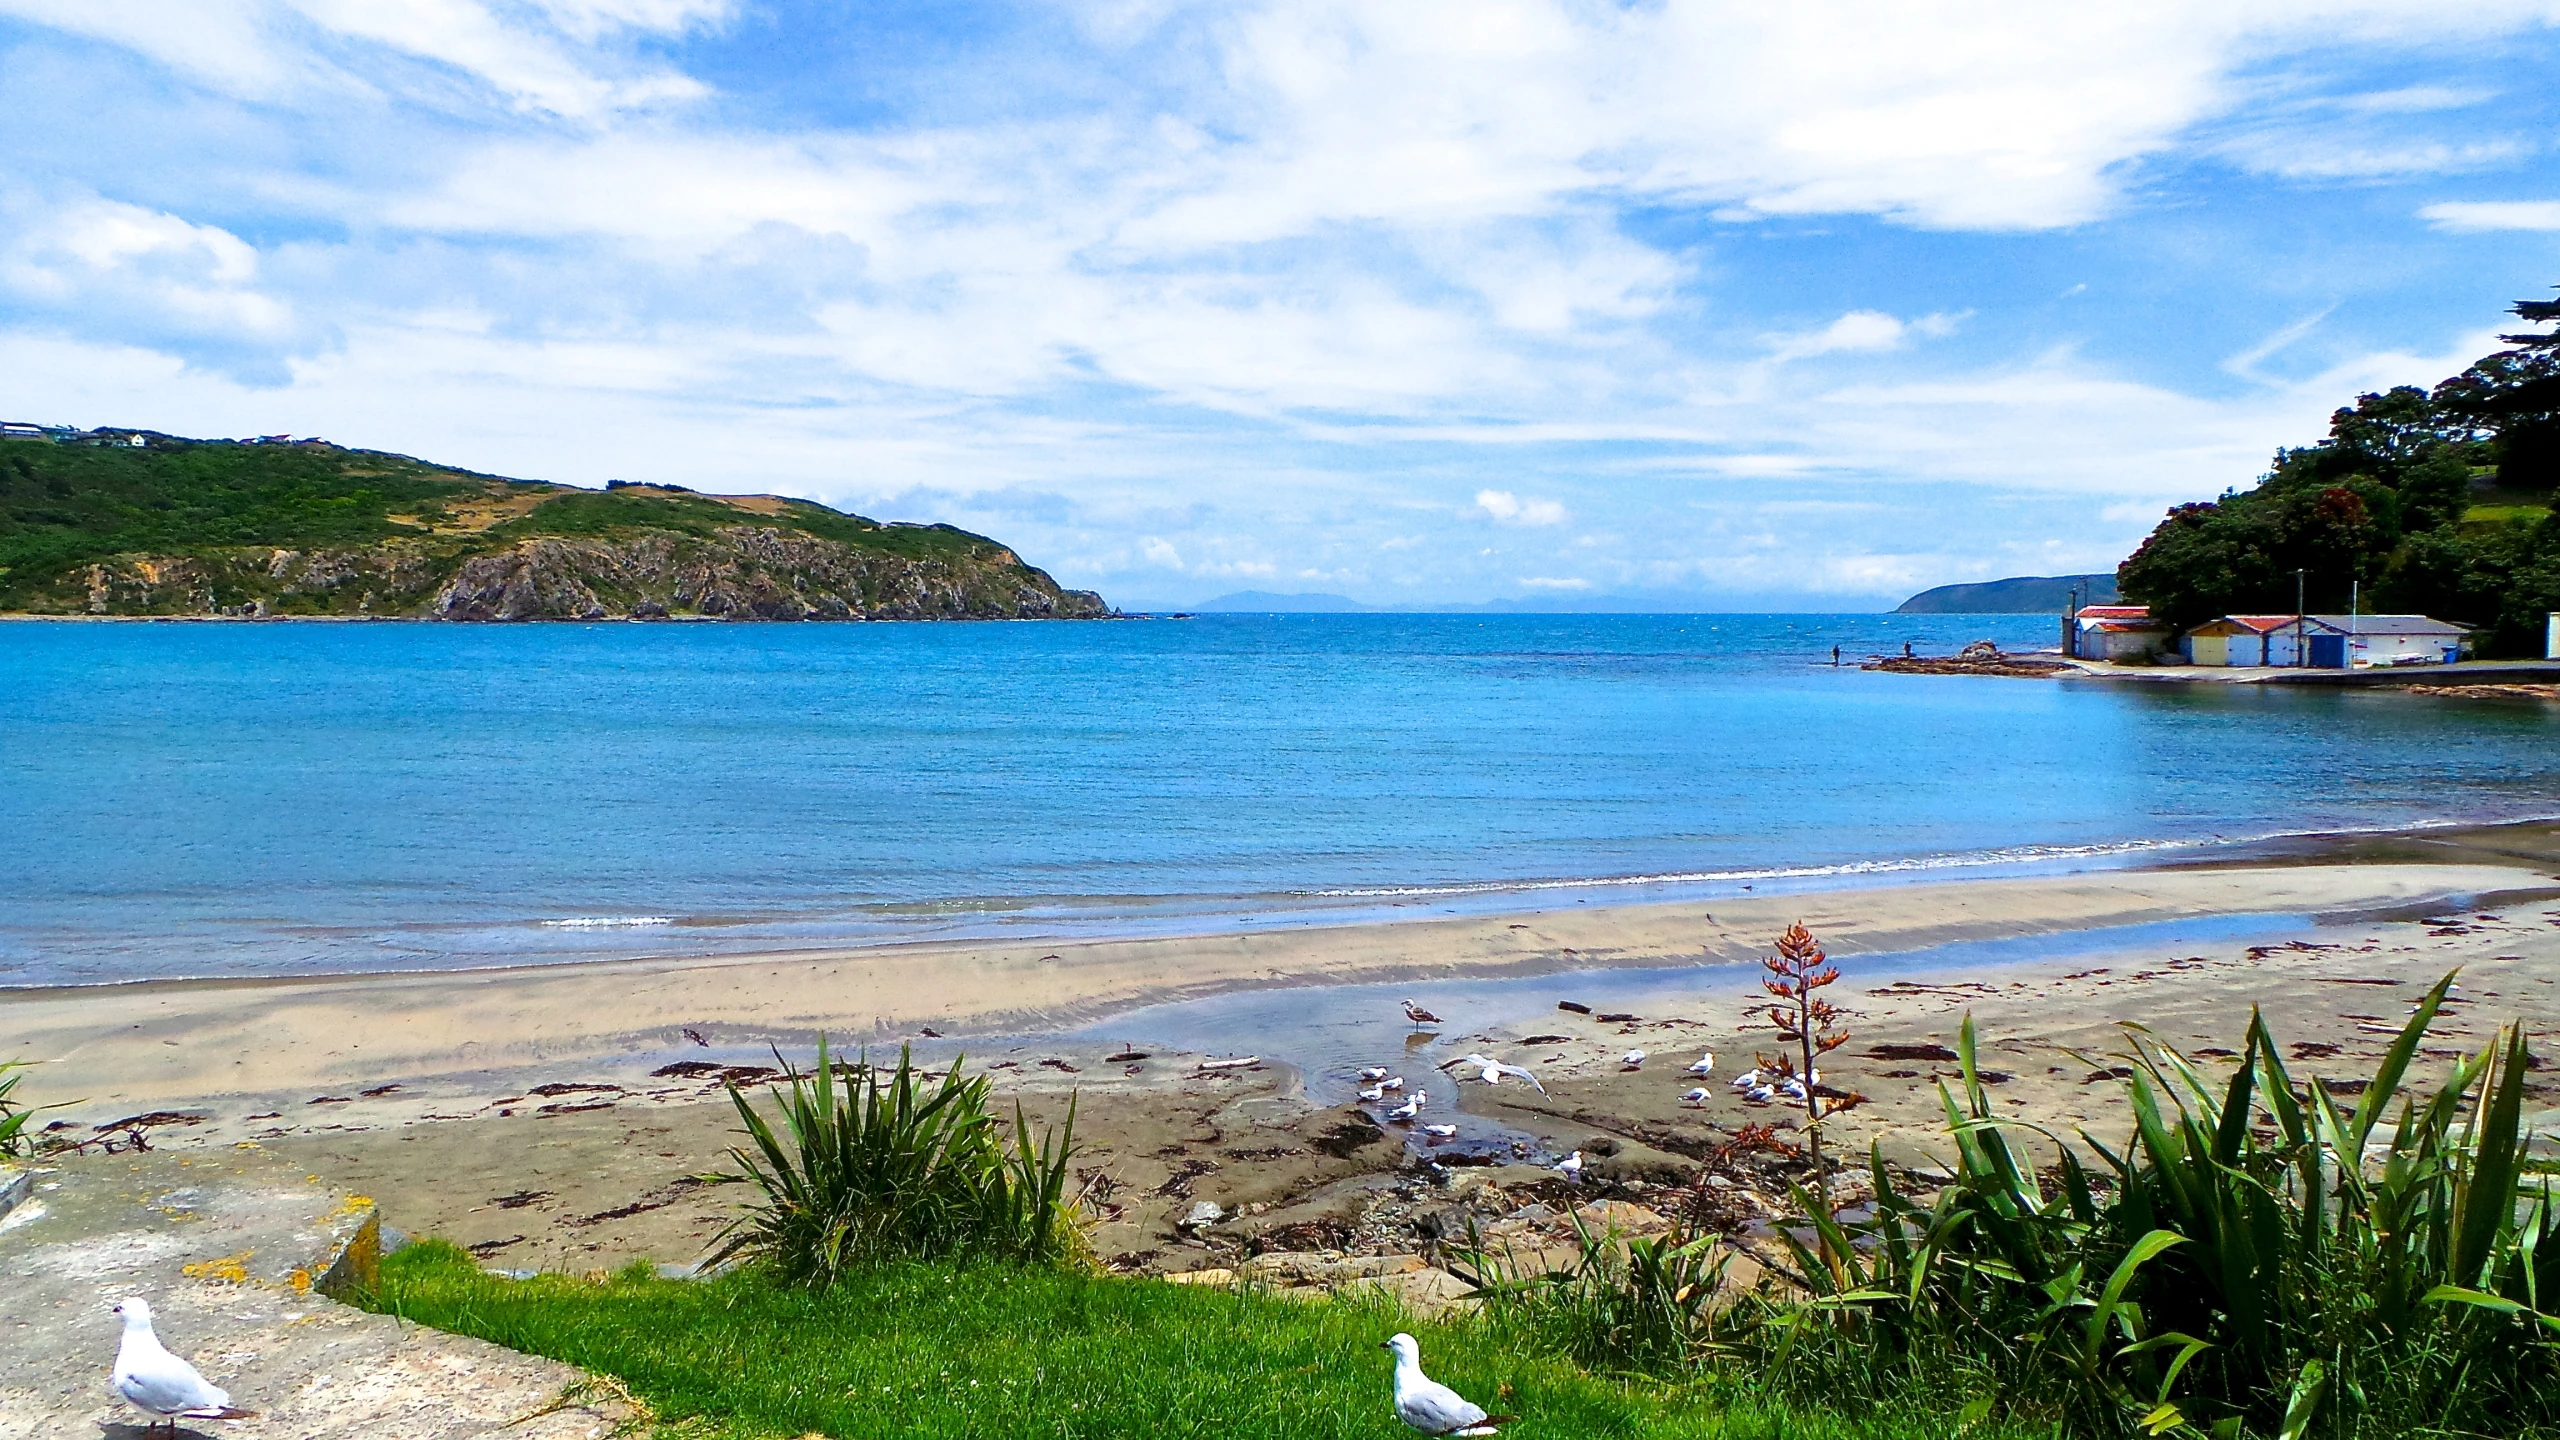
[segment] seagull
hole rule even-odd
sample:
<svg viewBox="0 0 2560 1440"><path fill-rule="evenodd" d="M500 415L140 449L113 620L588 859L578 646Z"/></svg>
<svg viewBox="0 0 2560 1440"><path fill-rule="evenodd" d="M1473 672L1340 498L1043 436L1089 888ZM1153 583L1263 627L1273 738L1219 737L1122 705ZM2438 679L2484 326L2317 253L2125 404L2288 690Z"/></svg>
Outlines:
<svg viewBox="0 0 2560 1440"><path fill-rule="evenodd" d="M1731 1088L1737 1092L1746 1092L1760 1085L1761 1081L1761 1072L1756 1068L1739 1073L1731 1080Z"/></svg>
<svg viewBox="0 0 2560 1440"><path fill-rule="evenodd" d="M1498 1426L1515 1417L1491 1415L1446 1386L1428 1378L1420 1368L1418 1342L1409 1334L1399 1332L1381 1345L1395 1354L1394 1406L1398 1419L1422 1434L1435 1437L1482 1437L1496 1435Z"/></svg>
<svg viewBox="0 0 2560 1440"><path fill-rule="evenodd" d="M1503 1075L1514 1076L1528 1083L1542 1095L1548 1094L1535 1074L1524 1067L1504 1064L1480 1053L1471 1053L1440 1065L1443 1070L1469 1069L1478 1072L1477 1077L1487 1084L1498 1084Z"/></svg>
<svg viewBox="0 0 2560 1440"><path fill-rule="evenodd" d="M1358 1073L1358 1077L1361 1081L1373 1083L1386 1079L1390 1073L1389 1069L1385 1067L1369 1067L1361 1069Z"/></svg>
<svg viewBox="0 0 2560 1440"><path fill-rule="evenodd" d="M1698 1087L1685 1092L1681 1098L1684 1103L1692 1105L1701 1105L1709 1098L1710 1092L1704 1087Z"/></svg>
<svg viewBox="0 0 2560 1440"><path fill-rule="evenodd" d="M166 1422L173 1437L178 1431L176 1416L194 1419L252 1419L256 1413L231 1407L228 1391L207 1382L191 1363L163 1348L152 1329L152 1313L147 1301L135 1296L113 1307L123 1321L123 1334L110 1380L111 1387L128 1403L157 1418L145 1425L146 1435Z"/></svg>
<svg viewBox="0 0 2560 1440"><path fill-rule="evenodd" d="M1582 1152L1578 1150L1568 1155L1564 1160L1551 1168L1570 1183L1579 1184L1581 1180L1584 1164Z"/></svg>
<svg viewBox="0 0 2560 1440"><path fill-rule="evenodd" d="M1417 1025L1435 1025L1443 1023L1440 1017L1408 999L1402 1002L1402 1007L1408 1020Z"/></svg>
<svg viewBox="0 0 2560 1440"><path fill-rule="evenodd" d="M1384 1091L1382 1086L1372 1085L1358 1091L1358 1098L1364 1102L1379 1102L1383 1097Z"/></svg>
<svg viewBox="0 0 2560 1440"><path fill-rule="evenodd" d="M1453 1124L1440 1124L1420 1126L1422 1132L1436 1140L1444 1140L1455 1136L1458 1127Z"/></svg>
<svg viewBox="0 0 2560 1440"><path fill-rule="evenodd" d="M1412 1121L1424 1106L1427 1092L1418 1089L1405 1103L1390 1110L1385 1117L1390 1123L1406 1123Z"/></svg>
<svg viewBox="0 0 2560 1440"><path fill-rule="evenodd" d="M1756 1085L1745 1093L1745 1098L1756 1103L1766 1104L1774 1101L1777 1092L1767 1085Z"/></svg>
<svg viewBox="0 0 2560 1440"><path fill-rule="evenodd" d="M1382 1080L1379 1084L1380 1090L1388 1092L1402 1092L1405 1082L1401 1076Z"/></svg>
<svg viewBox="0 0 2560 1440"><path fill-rule="evenodd" d="M1780 1082L1776 1090L1790 1099L1801 1101L1808 1097L1803 1081L1791 1076Z"/></svg>
<svg viewBox="0 0 2560 1440"><path fill-rule="evenodd" d="M1647 1052L1641 1049L1634 1049L1625 1053L1621 1058L1621 1063L1624 1070L1633 1071L1639 1069L1647 1056Z"/></svg>
<svg viewBox="0 0 2560 1440"><path fill-rule="evenodd" d="M1712 1075L1715 1059L1712 1051L1703 1052L1700 1059L1687 1067L1685 1073L1702 1079Z"/></svg>

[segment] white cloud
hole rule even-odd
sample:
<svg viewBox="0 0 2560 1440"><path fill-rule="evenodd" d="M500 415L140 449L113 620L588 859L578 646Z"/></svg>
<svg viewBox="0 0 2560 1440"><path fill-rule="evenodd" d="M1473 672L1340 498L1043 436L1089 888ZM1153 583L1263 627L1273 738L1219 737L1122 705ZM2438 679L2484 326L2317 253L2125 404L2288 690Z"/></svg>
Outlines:
<svg viewBox="0 0 2560 1440"><path fill-rule="evenodd" d="M1933 315L1908 324L1889 314L1870 310L1856 310L1844 314L1820 331L1776 338L1770 358L1782 362L1840 352L1879 352L1897 349L1908 334L1941 335L1953 327L1948 317Z"/></svg>
<svg viewBox="0 0 2560 1440"><path fill-rule="evenodd" d="M258 288L259 257L253 248L221 227L193 223L171 214L108 200L83 198L50 210L25 200L0 207L14 234L0 245L0 287L35 309L117 322L164 337L172 333L215 336L227 342L273 340L293 328L290 306Z"/></svg>
<svg viewBox="0 0 2560 1440"><path fill-rule="evenodd" d="M2503 230L2542 231L2560 230L2560 201L2506 201L2502 202L2447 202L2426 206L2417 213L2440 229L2457 232L2499 231Z"/></svg>
<svg viewBox="0 0 2560 1440"><path fill-rule="evenodd" d="M1524 499L1510 491L1487 489L1476 492L1475 507L1498 522L1535 527L1558 525L1570 518L1568 510L1561 503L1550 500Z"/></svg>
<svg viewBox="0 0 2560 1440"><path fill-rule="evenodd" d="M1516 583L1533 590L1548 592L1566 592L1587 591L1594 588L1589 580L1577 577L1519 577Z"/></svg>

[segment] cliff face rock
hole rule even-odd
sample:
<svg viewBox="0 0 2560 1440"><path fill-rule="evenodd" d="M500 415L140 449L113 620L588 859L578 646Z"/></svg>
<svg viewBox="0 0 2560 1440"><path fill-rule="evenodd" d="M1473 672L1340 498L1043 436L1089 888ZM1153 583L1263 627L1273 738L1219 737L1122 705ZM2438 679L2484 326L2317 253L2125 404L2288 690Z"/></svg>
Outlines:
<svg viewBox="0 0 2560 1440"><path fill-rule="evenodd" d="M85 567L85 604L63 606L99 615L345 615L492 621L697 617L742 620L1101 618L1112 612L1093 592L1066 590L1003 547L984 543L966 554L900 556L770 527L738 525L702 535L654 530L598 537L534 537L485 553L438 556L430 546L407 541L311 551L245 547L177 557L122 555Z"/></svg>
<svg viewBox="0 0 2560 1440"><path fill-rule="evenodd" d="M1098 595L1065 590L1000 546L965 559L887 557L811 536L738 525L706 539L663 533L608 540L540 538L466 560L426 607L435 618L462 620L586 619L687 614L749 620L1092 618L1109 613Z"/></svg>

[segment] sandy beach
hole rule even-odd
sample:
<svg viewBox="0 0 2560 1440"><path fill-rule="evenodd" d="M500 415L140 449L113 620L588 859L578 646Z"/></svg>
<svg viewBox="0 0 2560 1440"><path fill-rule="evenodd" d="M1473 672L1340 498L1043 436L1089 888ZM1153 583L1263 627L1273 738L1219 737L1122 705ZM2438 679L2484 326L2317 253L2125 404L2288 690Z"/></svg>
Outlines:
<svg viewBox="0 0 2560 1440"><path fill-rule="evenodd" d="M381 1201L391 1224L472 1244L495 1265L566 1268L695 1258L736 1197L694 1177L721 1166L734 1124L722 1080L769 1080L772 1045L799 1056L821 1031L843 1048L913 1042L933 1066L960 1048L1040 1117L1076 1093L1098 1212L1097 1249L1127 1268L1191 1268L1237 1250L1408 1247L1436 1182L1426 1150L1379 1131L1276 1050L1255 1067L1203 1074L1204 1055L1139 1031L1112 1041L1060 1038L1096 1019L1171 1000L1282 989L1314 1010L1383 981L1417 988L1513 978L1486 1020L1408 1037L1415 1082L1509 1137L1510 1153L1469 1144L1469 1188L1522 1199L1557 1184L1539 1167L1568 1148L1587 1151L1595 1182L1634 1199L1679 1181L1741 1125L1789 1118L1739 1101L1714 1079L1706 1105L1683 1105L1684 1065L1712 1047L1724 1077L1776 1044L1750 1006L1757 959L1787 922L1804 920L1842 964L1852 1039L1825 1074L1868 1100L1834 1125L1835 1143L1927 1163L1945 1061L1921 1059L1973 1014L2001 1104L2043 1125L2109 1132L2119 1121L2103 1062L2133 1020L2193 1053L2237 1047L2251 1005L2261 1006L2303 1070L2342 1080L2364 1073L2425 985L2458 964L2465 984L2427 1056L2438 1065L2512 1016L2544 1029L2560 1019L2560 826L2538 825L2345 839L2177 868L1977 880L1283 931L1039 946L909 948L478 971L0 992L0 1027L31 1060L37 1099L76 1101L46 1119L56 1136L97 1142L141 1129L152 1147L258 1143ZM1550 1092L1451 1084L1427 1059L1478 1047L1533 1066ZM1860 958L2011 941L1998 963L1861 975ZM1644 971L1641 999L1559 1010L1612 971ZM1174 1224L1203 1198L1232 1218L1199 1235ZM2194 940L2179 925L2232 921L2246 937ZM1617 1060L1633 1046L1653 1053L1635 1073Z"/></svg>

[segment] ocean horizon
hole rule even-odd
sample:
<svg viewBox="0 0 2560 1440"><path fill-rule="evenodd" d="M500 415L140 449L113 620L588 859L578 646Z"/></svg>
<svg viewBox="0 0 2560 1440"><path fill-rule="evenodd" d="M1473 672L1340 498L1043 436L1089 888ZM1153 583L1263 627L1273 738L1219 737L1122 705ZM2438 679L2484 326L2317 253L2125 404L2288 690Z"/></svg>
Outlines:
<svg viewBox="0 0 2560 1440"><path fill-rule="evenodd" d="M1879 674L1854 668L1870 653L1942 653L1983 637L2014 649L2050 647L2057 621L2043 616L1218 614L1185 621L992 624L463 626L11 623L0 635L0 986L451 968L908 942L1176 933L2108 866L2290 834L2538 818L2560 793L2551 707L2321 688L2145 685Z"/></svg>

